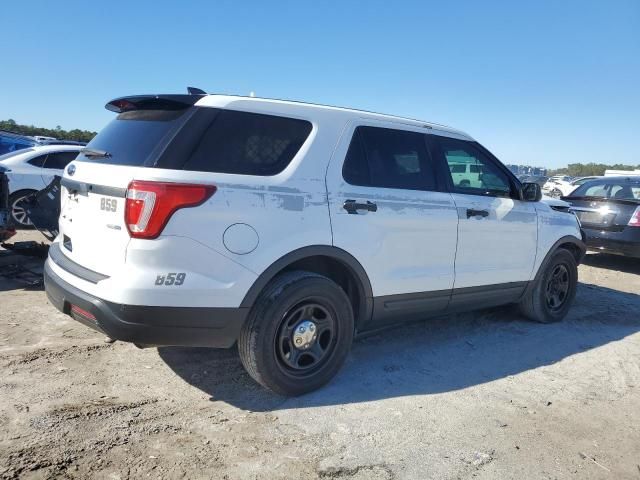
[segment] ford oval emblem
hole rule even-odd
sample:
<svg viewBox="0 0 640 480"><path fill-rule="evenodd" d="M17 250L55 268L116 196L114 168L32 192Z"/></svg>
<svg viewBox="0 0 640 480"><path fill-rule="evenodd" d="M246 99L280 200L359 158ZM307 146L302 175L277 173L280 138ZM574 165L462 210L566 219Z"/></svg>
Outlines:
<svg viewBox="0 0 640 480"><path fill-rule="evenodd" d="M74 164L70 164L67 168L67 172L69 176L73 176L75 174L76 168Z"/></svg>

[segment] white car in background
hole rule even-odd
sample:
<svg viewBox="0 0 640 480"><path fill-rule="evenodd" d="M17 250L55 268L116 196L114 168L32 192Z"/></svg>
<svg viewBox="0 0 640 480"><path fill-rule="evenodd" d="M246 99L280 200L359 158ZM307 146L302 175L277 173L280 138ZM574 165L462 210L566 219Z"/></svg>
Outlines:
<svg viewBox="0 0 640 480"><path fill-rule="evenodd" d="M544 194L554 198L558 198L562 196L568 196L581 185L589 181L598 179L602 177L594 176L580 177L576 178L559 176L561 177L554 177L550 178L543 188Z"/></svg>
<svg viewBox="0 0 640 480"><path fill-rule="evenodd" d="M45 188L53 179L55 175L62 176L67 164L74 160L83 146L79 145L44 145L23 149L0 156L0 164L8 169L7 176L9 180L9 200L12 219L16 226L23 228L30 227L31 223L25 211L20 205L20 201L27 196Z"/></svg>

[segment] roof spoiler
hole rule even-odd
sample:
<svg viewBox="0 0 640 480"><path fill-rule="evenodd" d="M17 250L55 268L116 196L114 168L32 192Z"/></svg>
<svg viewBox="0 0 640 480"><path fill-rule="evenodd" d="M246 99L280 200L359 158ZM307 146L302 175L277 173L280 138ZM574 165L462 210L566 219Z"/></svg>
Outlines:
<svg viewBox="0 0 640 480"><path fill-rule="evenodd" d="M207 93L197 87L187 87L189 94L169 94L147 95L141 95L122 97L112 100L105 105L105 109L118 113L136 110L183 110L193 105Z"/></svg>

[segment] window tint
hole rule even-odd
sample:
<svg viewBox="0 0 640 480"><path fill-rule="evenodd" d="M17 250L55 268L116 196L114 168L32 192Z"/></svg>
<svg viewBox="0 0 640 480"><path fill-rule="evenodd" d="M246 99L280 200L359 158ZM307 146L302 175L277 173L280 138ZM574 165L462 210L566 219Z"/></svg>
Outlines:
<svg viewBox="0 0 640 480"><path fill-rule="evenodd" d="M55 169L62 170L73 160L77 157L78 153L77 151L70 151L66 152L58 152L49 154L44 164L44 168L51 169Z"/></svg>
<svg viewBox="0 0 640 480"><path fill-rule="evenodd" d="M153 162L158 151L171 136L182 124L188 110L169 111L161 110L136 110L121 113L104 128L88 143L87 148L109 152L112 156L106 157L94 157L88 158L81 155L81 160L96 163L100 163L135 166L143 166L147 160Z"/></svg>
<svg viewBox="0 0 640 480"><path fill-rule="evenodd" d="M374 127L363 127L356 127L343 167L343 177L350 184L357 185L390 188L421 190L435 190L435 177L426 148L424 135L420 133Z"/></svg>
<svg viewBox="0 0 640 480"><path fill-rule="evenodd" d="M33 158L27 161L28 164L38 167L43 167L44 164L47 157L46 153L45 155L41 155Z"/></svg>
<svg viewBox="0 0 640 480"><path fill-rule="evenodd" d="M183 168L188 170L265 176L278 174L286 168L306 140L312 129L311 123L306 121L275 116L227 110L220 110L218 114L204 134L195 150Z"/></svg>
<svg viewBox="0 0 640 480"><path fill-rule="evenodd" d="M434 136L433 139L438 143L447 163L455 191L459 193L483 195L511 196L511 185L508 175L502 170L486 155L470 142L444 137L438 137Z"/></svg>

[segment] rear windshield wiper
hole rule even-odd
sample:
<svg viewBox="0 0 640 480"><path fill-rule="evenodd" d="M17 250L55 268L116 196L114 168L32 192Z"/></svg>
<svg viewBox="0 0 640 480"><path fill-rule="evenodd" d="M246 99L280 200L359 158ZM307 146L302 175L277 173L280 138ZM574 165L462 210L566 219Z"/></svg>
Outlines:
<svg viewBox="0 0 640 480"><path fill-rule="evenodd" d="M87 148L85 148L80 150L82 154L88 158L107 158L113 156L109 152L102 150Z"/></svg>

